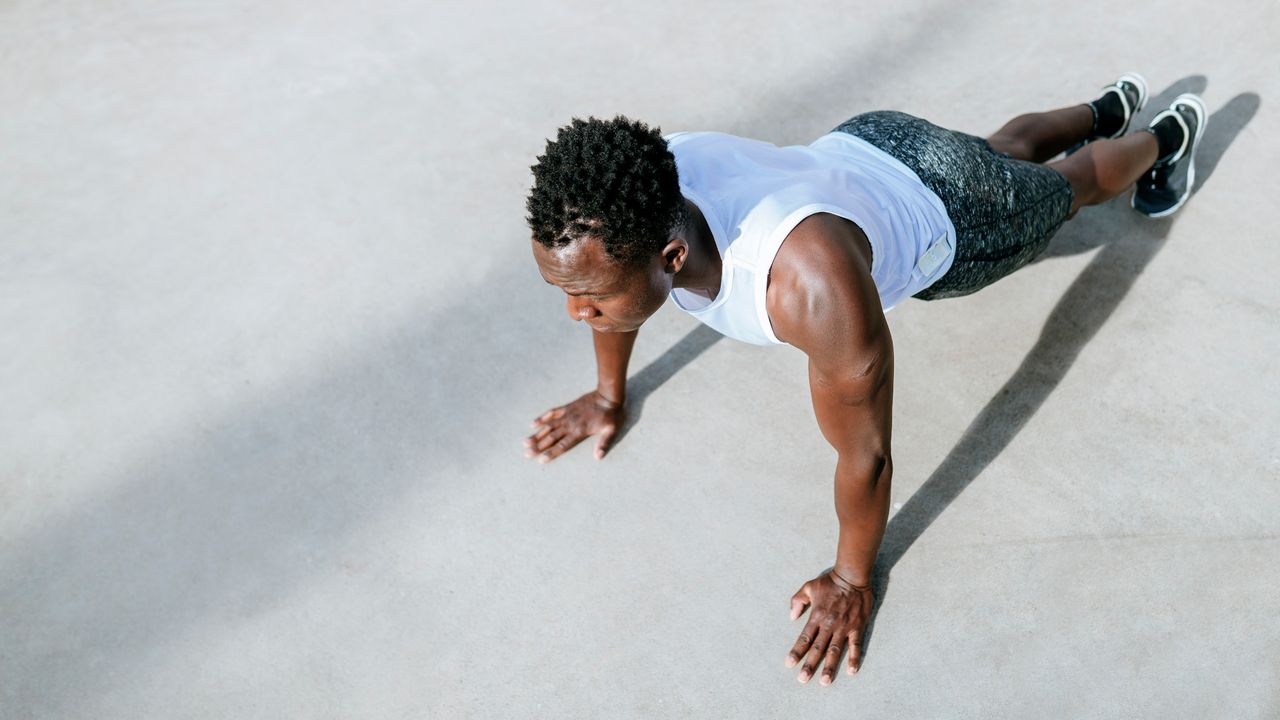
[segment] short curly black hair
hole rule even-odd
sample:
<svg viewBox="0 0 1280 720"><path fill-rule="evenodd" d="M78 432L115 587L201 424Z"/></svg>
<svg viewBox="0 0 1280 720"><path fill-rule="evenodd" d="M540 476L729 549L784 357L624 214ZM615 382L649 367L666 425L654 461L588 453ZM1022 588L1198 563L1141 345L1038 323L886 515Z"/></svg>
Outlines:
<svg viewBox="0 0 1280 720"><path fill-rule="evenodd" d="M531 167L535 181L527 200L528 222L535 239L544 246L555 250L590 234L600 239L608 256L621 265L632 267L652 257L669 239L673 230L685 226L690 216L680 189L676 162L658 128L617 114L612 120L573 118L569 124L560 128L555 141L547 140L545 153Z"/></svg>

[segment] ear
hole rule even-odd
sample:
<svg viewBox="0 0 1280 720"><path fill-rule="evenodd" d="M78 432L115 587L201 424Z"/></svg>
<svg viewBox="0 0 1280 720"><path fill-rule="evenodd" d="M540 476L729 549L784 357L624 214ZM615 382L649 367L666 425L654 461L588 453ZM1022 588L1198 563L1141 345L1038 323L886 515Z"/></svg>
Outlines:
<svg viewBox="0 0 1280 720"><path fill-rule="evenodd" d="M662 255L665 271L672 273L678 273L683 267L687 260L689 253L689 246L687 241L683 238L679 236L674 236L662 250Z"/></svg>

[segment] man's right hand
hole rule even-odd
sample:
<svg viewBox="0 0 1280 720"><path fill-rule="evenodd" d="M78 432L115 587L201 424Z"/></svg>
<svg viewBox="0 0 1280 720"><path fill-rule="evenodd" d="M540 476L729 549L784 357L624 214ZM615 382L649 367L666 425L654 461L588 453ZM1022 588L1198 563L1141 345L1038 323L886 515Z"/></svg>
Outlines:
<svg viewBox="0 0 1280 720"><path fill-rule="evenodd" d="M626 419L625 401L617 402L605 398L594 389L566 405L554 408L533 421L532 425L537 431L524 440L526 457L536 457L540 463L545 463L570 449L589 436L595 434L600 436L595 449L595 457L600 460L610 448L616 434Z"/></svg>

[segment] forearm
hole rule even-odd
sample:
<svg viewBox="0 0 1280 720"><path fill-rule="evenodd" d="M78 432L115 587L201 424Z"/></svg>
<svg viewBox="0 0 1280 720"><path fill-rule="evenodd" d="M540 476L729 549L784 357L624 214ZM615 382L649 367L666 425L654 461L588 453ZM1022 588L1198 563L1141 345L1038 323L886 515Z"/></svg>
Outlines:
<svg viewBox="0 0 1280 720"><path fill-rule="evenodd" d="M870 585L875 558L883 538L888 516L892 470L892 458L851 452L842 452L837 463L835 482L835 504L840 527L835 570L844 579L860 586Z"/></svg>
<svg viewBox="0 0 1280 720"><path fill-rule="evenodd" d="M600 332L592 329L594 346L597 361L598 379L597 392L606 399L618 403L624 402L626 397L626 381L628 364L639 329L628 332Z"/></svg>

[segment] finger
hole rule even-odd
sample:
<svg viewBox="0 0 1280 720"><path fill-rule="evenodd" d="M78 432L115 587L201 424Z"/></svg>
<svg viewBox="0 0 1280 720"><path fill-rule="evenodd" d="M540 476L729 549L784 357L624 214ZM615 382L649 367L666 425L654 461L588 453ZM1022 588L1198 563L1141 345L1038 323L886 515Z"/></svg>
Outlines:
<svg viewBox="0 0 1280 720"><path fill-rule="evenodd" d="M564 415L565 411L564 406L559 408L554 408L544 413L533 421L531 425L535 426L549 419L558 418Z"/></svg>
<svg viewBox="0 0 1280 720"><path fill-rule="evenodd" d="M555 428L551 427L548 425L543 425L539 431L525 438L525 445L530 447L544 437Z"/></svg>
<svg viewBox="0 0 1280 720"><path fill-rule="evenodd" d="M853 675L860 669L861 661L861 650L862 638L860 632L855 631L850 633L848 637L848 674Z"/></svg>
<svg viewBox="0 0 1280 720"><path fill-rule="evenodd" d="M611 447L617 431L615 426L611 426L602 431L600 438L596 446L595 455L597 459L601 459L608 451Z"/></svg>
<svg viewBox="0 0 1280 720"><path fill-rule="evenodd" d="M542 438L552 431L554 428L548 425L543 427L535 433L529 436L525 440L525 445L531 448Z"/></svg>
<svg viewBox="0 0 1280 720"><path fill-rule="evenodd" d="M810 599L808 593L807 584L791 598L791 610L790 619L793 621L801 616L806 608L810 603Z"/></svg>
<svg viewBox="0 0 1280 720"><path fill-rule="evenodd" d="M537 458L539 462L546 462L562 454L577 445L582 439L582 437L577 437L563 436Z"/></svg>
<svg viewBox="0 0 1280 720"><path fill-rule="evenodd" d="M818 631L818 626L811 616L809 621L798 637L796 642L788 654L786 661L786 667L794 667L816 639Z"/></svg>
<svg viewBox="0 0 1280 720"><path fill-rule="evenodd" d="M545 435L535 442L531 449L535 452L541 452L552 446L566 435L566 431L557 429Z"/></svg>
<svg viewBox="0 0 1280 720"><path fill-rule="evenodd" d="M832 640L828 646L824 654L824 661L820 683L824 685L828 685L832 683L835 675L838 671L839 663L840 658L844 650L846 639L838 636L833 636Z"/></svg>
<svg viewBox="0 0 1280 720"><path fill-rule="evenodd" d="M829 629L823 628L819 633L817 638L807 654L805 655L798 678L800 682L805 683L813 676L819 664L830 641L832 634Z"/></svg>
<svg viewBox="0 0 1280 720"><path fill-rule="evenodd" d="M556 415L549 414L533 422L533 426L536 431L548 427L553 428L560 424L563 413Z"/></svg>

